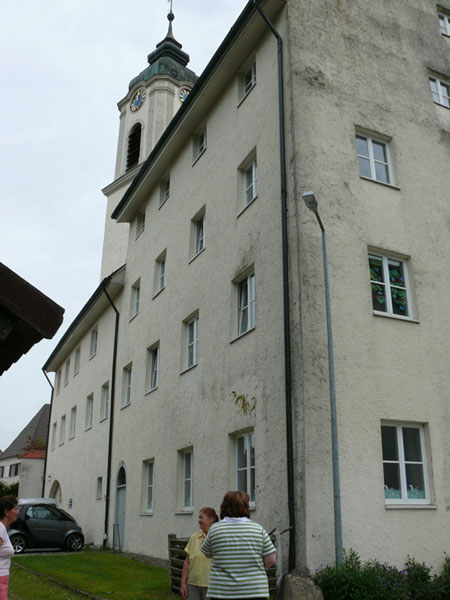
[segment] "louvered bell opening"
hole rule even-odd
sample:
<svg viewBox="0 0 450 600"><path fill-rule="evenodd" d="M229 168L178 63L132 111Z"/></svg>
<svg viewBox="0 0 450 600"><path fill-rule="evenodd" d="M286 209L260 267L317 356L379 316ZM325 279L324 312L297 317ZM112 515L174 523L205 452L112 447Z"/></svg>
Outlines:
<svg viewBox="0 0 450 600"><path fill-rule="evenodd" d="M128 147L127 160L126 171L138 164L139 160L140 149L141 131L141 125L137 124L132 130L129 135L128 142Z"/></svg>

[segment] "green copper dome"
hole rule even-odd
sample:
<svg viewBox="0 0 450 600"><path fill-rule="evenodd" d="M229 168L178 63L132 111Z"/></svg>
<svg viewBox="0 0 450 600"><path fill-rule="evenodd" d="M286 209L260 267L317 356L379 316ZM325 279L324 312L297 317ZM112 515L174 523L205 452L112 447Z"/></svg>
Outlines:
<svg viewBox="0 0 450 600"><path fill-rule="evenodd" d="M152 77L158 75L168 75L180 81L191 82L193 85L197 79L196 73L186 67L189 61L189 55L181 50L182 46L173 36L172 23L174 16L172 12L168 13L169 27L165 39L158 43L155 50L148 55L149 66L129 82L129 90L141 81L147 81Z"/></svg>

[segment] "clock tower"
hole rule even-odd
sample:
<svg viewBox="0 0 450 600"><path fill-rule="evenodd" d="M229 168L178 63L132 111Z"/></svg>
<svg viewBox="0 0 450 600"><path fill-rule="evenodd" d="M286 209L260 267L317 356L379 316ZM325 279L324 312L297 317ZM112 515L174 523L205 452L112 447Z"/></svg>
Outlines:
<svg viewBox="0 0 450 600"><path fill-rule="evenodd" d="M117 224L111 218L111 214L139 170L139 166L146 159L178 109L189 93L197 78L196 74L187 67L189 55L182 50L182 46L174 37L172 27L174 15L171 10L168 15L169 25L167 35L148 56L149 66L130 81L127 95L118 104L120 115L119 137L114 181L102 190L108 198L103 249L101 276L103 278L125 263L128 239L128 224Z"/></svg>

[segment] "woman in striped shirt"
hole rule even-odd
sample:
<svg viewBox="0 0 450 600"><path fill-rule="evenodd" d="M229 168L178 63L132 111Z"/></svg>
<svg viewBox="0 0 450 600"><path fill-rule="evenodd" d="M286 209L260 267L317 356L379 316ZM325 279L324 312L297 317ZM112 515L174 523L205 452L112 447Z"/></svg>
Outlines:
<svg viewBox="0 0 450 600"><path fill-rule="evenodd" d="M208 557L212 559L207 597L212 600L217 599L250 600L254 598L269 598L269 592L267 576L265 570L276 565L276 550L264 528L250 520L249 498L248 494L238 491L232 491L225 494L220 510L221 521L212 525L202 546L201 551Z"/></svg>

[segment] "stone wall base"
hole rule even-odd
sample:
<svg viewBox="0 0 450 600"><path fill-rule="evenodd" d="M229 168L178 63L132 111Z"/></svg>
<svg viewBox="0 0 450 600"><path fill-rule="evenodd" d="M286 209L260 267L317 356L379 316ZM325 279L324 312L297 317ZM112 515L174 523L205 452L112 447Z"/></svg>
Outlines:
<svg viewBox="0 0 450 600"><path fill-rule="evenodd" d="M294 572L289 574L285 577L283 589L283 600L323 600L323 596L321 590L316 586L314 584L312 580Z"/></svg>

